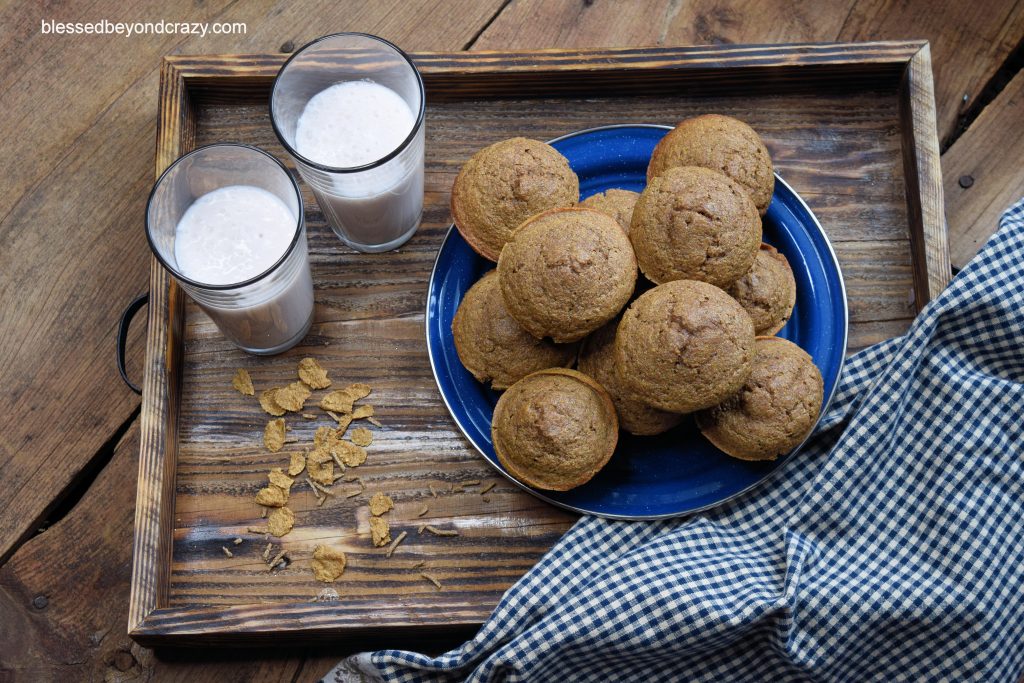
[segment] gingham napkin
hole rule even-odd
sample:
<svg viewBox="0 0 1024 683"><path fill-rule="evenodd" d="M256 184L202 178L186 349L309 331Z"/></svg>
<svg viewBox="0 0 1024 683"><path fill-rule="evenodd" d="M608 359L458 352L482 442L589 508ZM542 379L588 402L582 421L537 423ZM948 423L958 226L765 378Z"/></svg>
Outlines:
<svg viewBox="0 0 1024 683"><path fill-rule="evenodd" d="M359 654L341 664L323 680L624 682L629 681L1018 681L1024 671L1024 199L1002 216L1000 231L943 294L926 307L908 333L850 357L833 404L809 444L765 485L717 509L681 519L654 523L626 523L585 517L505 596L474 639L438 658L396 650Z"/></svg>

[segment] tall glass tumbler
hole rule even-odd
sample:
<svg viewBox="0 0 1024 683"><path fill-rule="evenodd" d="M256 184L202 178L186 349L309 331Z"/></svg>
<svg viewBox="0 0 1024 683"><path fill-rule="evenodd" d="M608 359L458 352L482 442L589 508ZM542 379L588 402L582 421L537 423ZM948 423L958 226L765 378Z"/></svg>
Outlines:
<svg viewBox="0 0 1024 683"><path fill-rule="evenodd" d="M193 299L210 317L225 336L244 351L261 355L275 354L293 347L306 335L312 323L314 304L302 199L296 182L281 162L262 150L244 144L224 143L201 147L179 158L158 178L149 198L146 217L147 238L154 255ZM196 279L182 268L175 248L179 224L188 209L200 198L216 190L246 186L249 193L255 188L272 193L294 217L294 226L283 222L279 224L287 231L280 240L287 245L267 269L237 282L211 284ZM223 241L217 245L222 253L210 254L228 264L238 256L236 248L244 250L249 247ZM226 211L253 209L228 205ZM251 230L261 229L255 215ZM211 230L217 229L215 219L208 224ZM251 225L242 219L240 225Z"/></svg>
<svg viewBox="0 0 1024 683"><path fill-rule="evenodd" d="M312 189L327 221L342 242L361 252L383 252L399 247L415 233L421 219L424 195L424 88L421 76L409 57L393 44L379 37L358 33L340 33L322 37L301 48L283 65L274 82L270 100L272 125L283 146L294 160L301 176ZM397 146L376 159L348 167L330 165L316 160L308 147L299 152L296 136L300 121L311 99L334 85L361 81L389 88L406 104L413 123L408 133ZM342 124L327 120L317 132L317 138L329 140L335 134L337 143L360 136L378 135L382 119L375 121L364 131L336 130Z"/></svg>

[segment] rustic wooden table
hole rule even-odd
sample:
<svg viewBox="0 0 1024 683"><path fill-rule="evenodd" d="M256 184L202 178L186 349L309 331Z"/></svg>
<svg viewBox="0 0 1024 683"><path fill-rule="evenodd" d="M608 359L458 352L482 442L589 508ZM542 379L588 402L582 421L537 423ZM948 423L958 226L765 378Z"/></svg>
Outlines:
<svg viewBox="0 0 1024 683"><path fill-rule="evenodd" d="M150 262L142 228L143 206L152 181L158 70L163 54L289 51L322 33L356 29L381 35L410 50L464 50L669 44L752 43L924 38L931 41L950 248L954 267L963 267L993 230L1000 210L1024 193L1024 41L1024 1L1002 0L979 4L945 0L828 0L817 3L790 3L779 0L636 0L404 0L287 2L210 0L177 6L148 0L59 4L14 1L0 4L0 109L3 113L3 192L0 196L0 380L0 680L222 680L313 681L341 656L362 646L354 641L318 650L153 652L133 644L125 635L137 465L139 399L122 384L112 360L118 314L126 302L146 288ZM246 32L227 35L66 36L42 33L42 22L103 20L245 22ZM446 647L467 634L448 634L436 641L395 639L393 646L432 650ZM138 376L144 330L137 324L131 334L130 370Z"/></svg>

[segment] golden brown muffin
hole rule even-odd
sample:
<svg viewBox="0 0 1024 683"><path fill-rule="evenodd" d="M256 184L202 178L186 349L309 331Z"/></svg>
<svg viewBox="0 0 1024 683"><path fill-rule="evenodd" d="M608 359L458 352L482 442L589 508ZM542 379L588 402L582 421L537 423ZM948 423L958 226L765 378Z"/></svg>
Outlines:
<svg viewBox="0 0 1024 683"><path fill-rule="evenodd" d="M668 412L686 413L717 405L740 389L750 373L754 354L753 322L739 304L721 289L703 282L680 280L655 287L641 296L628 308L619 325L615 341L616 363L622 384L647 404Z"/></svg>
<svg viewBox="0 0 1024 683"><path fill-rule="evenodd" d="M749 272L735 282L726 290L749 314L754 324L756 335L769 336L777 334L789 320L796 302L796 285L794 276L787 259L773 247L763 243Z"/></svg>
<svg viewBox="0 0 1024 683"><path fill-rule="evenodd" d="M472 248L483 257L495 261L514 230L527 218L548 209L575 205L578 201L579 190L578 179L565 158L551 146L541 142L524 138L514 138L493 144L479 151L462 167L453 185L451 197L451 210L456 227Z"/></svg>
<svg viewBox="0 0 1024 683"><path fill-rule="evenodd" d="M614 188L603 192L595 194L580 202L579 207L590 208L604 212L615 218L627 233L629 232L634 207L639 197L639 193L628 190Z"/></svg>
<svg viewBox="0 0 1024 683"><path fill-rule="evenodd" d="M614 404L621 428L635 435L654 435L662 433L675 426L683 419L681 415L662 411L651 407L634 396L633 392L625 388L619 379L616 370L614 343L618 321L613 320L587 337L580 350L578 369L598 382L609 394Z"/></svg>
<svg viewBox="0 0 1024 683"><path fill-rule="evenodd" d="M534 373L514 384L500 397L494 411L492 423L492 441L500 462L510 474L526 484L540 489L564 491L586 483L608 462L617 445L618 425L615 410L608 393L591 378L574 370L553 368Z"/></svg>
<svg viewBox="0 0 1024 683"><path fill-rule="evenodd" d="M535 338L550 337L558 344L578 341L616 316L627 303L636 283L637 265L629 239L616 220L604 213L590 209L569 208L550 210L530 218L517 229L503 250L498 262L499 282L508 313Z"/></svg>
<svg viewBox="0 0 1024 683"><path fill-rule="evenodd" d="M648 182L670 168L680 166L700 166L720 171L745 188L761 215L765 213L773 195L774 185L773 164L763 140L749 125L735 118L714 114L708 114L687 119L681 122L658 143L653 152L647 171Z"/></svg>
<svg viewBox="0 0 1024 683"><path fill-rule="evenodd" d="M823 399L823 382L820 372L808 354L790 341L776 337L758 337L755 346L756 353L752 371L739 393L715 407L697 413L696 422L705 437L718 448L729 455L743 460L770 460L788 452L802 443L817 422Z"/></svg>
<svg viewBox="0 0 1024 683"><path fill-rule="evenodd" d="M486 274L467 291L458 308L452 323L454 343L461 362L480 382L491 382L492 389L501 390L505 389L532 372L552 367L570 367L575 360L578 348L576 344L557 345L534 337L528 333L508 314L503 301L496 271L492 270Z"/></svg>
<svg viewBox="0 0 1024 683"><path fill-rule="evenodd" d="M670 169L650 182L636 203L629 235L641 270L648 279L658 284L684 279L698 280L726 288L750 270L761 242L762 224L755 206L741 187L720 172L696 166L683 166Z"/></svg>

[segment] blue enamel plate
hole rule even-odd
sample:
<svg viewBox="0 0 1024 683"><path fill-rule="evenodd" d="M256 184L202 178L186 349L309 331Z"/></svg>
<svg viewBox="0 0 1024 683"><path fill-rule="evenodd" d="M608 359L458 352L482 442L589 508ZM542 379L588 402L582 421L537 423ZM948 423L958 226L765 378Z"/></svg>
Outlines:
<svg viewBox="0 0 1024 683"><path fill-rule="evenodd" d="M728 457L704 439L689 418L673 430L655 437L636 437L622 432L614 457L590 482L567 492L538 491L516 480L499 464L491 440L491 418L499 394L480 383L460 364L451 333L451 321L466 290L495 265L474 253L453 226L441 245L429 283L426 313L426 337L430 361L441 394L453 418L470 442L500 473L537 497L568 510L611 518L637 520L679 516L722 503L758 485L797 452L770 462L747 462ZM763 222L764 240L786 255L797 281L797 301L792 317L779 335L796 343L811 355L824 378L825 409L831 400L843 365L847 343L848 313L844 284L834 251L819 223L802 199L778 176L774 196ZM578 131L550 142L567 158L580 180L581 198L613 187L642 191L651 150L670 128L650 125L621 125Z"/></svg>

